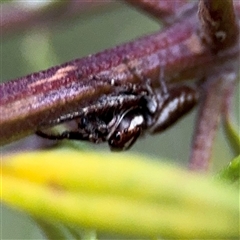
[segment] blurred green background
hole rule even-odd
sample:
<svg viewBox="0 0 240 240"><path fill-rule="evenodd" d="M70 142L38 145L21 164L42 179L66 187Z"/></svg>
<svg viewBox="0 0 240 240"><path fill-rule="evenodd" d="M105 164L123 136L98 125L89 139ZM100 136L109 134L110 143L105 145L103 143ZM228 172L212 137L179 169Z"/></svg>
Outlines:
<svg viewBox="0 0 240 240"><path fill-rule="evenodd" d="M89 11L76 18L59 22L55 25L38 27L33 27L21 32L2 37L1 48L1 81L5 81L29 74L56 65L106 49L158 30L160 25L152 19L146 16L125 4L118 2L104 8L95 10ZM146 136L138 141L130 151L162 158L177 165L186 166L191 144L191 137L193 132L196 110L195 110L176 125L167 131L161 134L153 136ZM1 233L2 239L42 239L44 238L34 222L31 218L23 214L2 206L1 211ZM221 128L218 133L213 152L213 158L212 171L216 171L222 168L233 156L222 131ZM239 123L239 90L237 90L235 100L234 110L235 114L235 121ZM96 148L108 151L108 147L104 144ZM14 149L14 144L11 144L11 149ZM10 148L8 146L1 150ZM91 150L92 145L88 144Z"/></svg>

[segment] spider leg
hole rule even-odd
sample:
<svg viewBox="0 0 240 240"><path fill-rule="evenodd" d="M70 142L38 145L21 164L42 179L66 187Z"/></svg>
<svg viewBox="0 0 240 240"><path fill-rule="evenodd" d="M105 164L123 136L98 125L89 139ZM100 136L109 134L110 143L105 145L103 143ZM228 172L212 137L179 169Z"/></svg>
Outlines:
<svg viewBox="0 0 240 240"><path fill-rule="evenodd" d="M48 125L52 125L52 126L56 125L69 121L73 120L77 118L82 118L80 117L84 114L83 113L82 111L77 111L67 114L61 116L56 119L49 121Z"/></svg>
<svg viewBox="0 0 240 240"><path fill-rule="evenodd" d="M98 100L97 102L91 105L81 109L81 110L66 114L59 117L48 122L47 126L53 126L66 122L73 120L81 119L89 115L97 112L101 112L101 113L109 109L116 109L123 105L131 105L136 104L139 102L140 96L132 94L132 93L126 91L130 91L130 87L128 86L124 86L122 90L116 95L109 96ZM139 87L139 92L143 91L144 90ZM121 91L123 91L122 95Z"/></svg>
<svg viewBox="0 0 240 240"><path fill-rule="evenodd" d="M158 107L159 107L157 113L156 111L155 119L151 122L152 126L148 126L150 127L150 132L153 133L161 132L162 131L169 127L179 120L181 117L187 113L197 104L199 95L197 90L188 86L180 86L177 88L173 88L169 89L167 96L162 95L162 90L160 89L158 98L159 102Z"/></svg>
<svg viewBox="0 0 240 240"><path fill-rule="evenodd" d="M36 131L36 134L41 137L52 140L61 140L65 139L78 140L89 140L89 137L85 134L82 133L78 131L65 131L60 134L58 134L46 133L40 130Z"/></svg>

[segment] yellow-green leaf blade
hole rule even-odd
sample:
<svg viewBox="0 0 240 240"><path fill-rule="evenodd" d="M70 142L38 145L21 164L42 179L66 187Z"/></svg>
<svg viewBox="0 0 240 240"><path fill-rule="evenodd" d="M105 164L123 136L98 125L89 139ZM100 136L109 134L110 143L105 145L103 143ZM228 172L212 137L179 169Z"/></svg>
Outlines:
<svg viewBox="0 0 240 240"><path fill-rule="evenodd" d="M18 155L6 158L3 163L2 174L2 198L5 203L34 215L39 218L62 222L67 225L72 224L76 226L127 235L151 237L157 236L185 238L190 237L229 237L238 236L239 218L238 193L227 186L214 182L206 176L197 176L193 174L149 159L147 161L138 156L122 156L114 154L97 154L81 153L73 151L54 151L56 152L33 153Z"/></svg>

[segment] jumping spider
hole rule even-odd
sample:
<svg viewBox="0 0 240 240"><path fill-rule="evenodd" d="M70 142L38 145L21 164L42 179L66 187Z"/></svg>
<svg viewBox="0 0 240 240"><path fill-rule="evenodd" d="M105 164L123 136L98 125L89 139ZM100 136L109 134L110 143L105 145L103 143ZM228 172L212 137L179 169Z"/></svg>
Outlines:
<svg viewBox="0 0 240 240"><path fill-rule="evenodd" d="M109 95L103 96L94 103L78 111L62 116L54 121L50 122L51 125L55 125L72 120L77 120L77 129L72 131L65 131L59 134L49 134L40 130L36 131L38 135L45 138L57 140L63 139L82 140L98 143L107 141L111 150L127 150L134 144L138 137L147 130L151 133L161 132L174 123L182 116L194 107L198 99L198 95L195 89L189 86L182 86L167 88L162 76L160 79L160 87L156 89L151 88L150 81L142 81L142 85L129 84L128 86L118 87L117 93Z"/></svg>

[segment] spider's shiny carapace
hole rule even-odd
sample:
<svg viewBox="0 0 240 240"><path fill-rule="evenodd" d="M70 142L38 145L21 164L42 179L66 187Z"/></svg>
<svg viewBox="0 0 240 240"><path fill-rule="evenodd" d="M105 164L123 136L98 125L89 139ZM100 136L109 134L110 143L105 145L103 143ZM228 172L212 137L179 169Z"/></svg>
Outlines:
<svg viewBox="0 0 240 240"><path fill-rule="evenodd" d="M147 131L151 133L157 133L163 131L174 123L182 116L191 110L196 104L198 97L197 91L192 87L183 85L167 89L164 82L161 80L161 86L153 90L148 81L143 84L138 86L131 84L128 86L120 87L118 93L103 96L94 103L81 109L77 112L62 116L48 124L55 125L72 120L76 120L77 124L77 128L69 131L65 131L59 134L50 134L38 129L37 134L45 138L58 140L63 139L83 140L98 143L107 141L111 150L127 150L134 144L138 137Z"/></svg>

